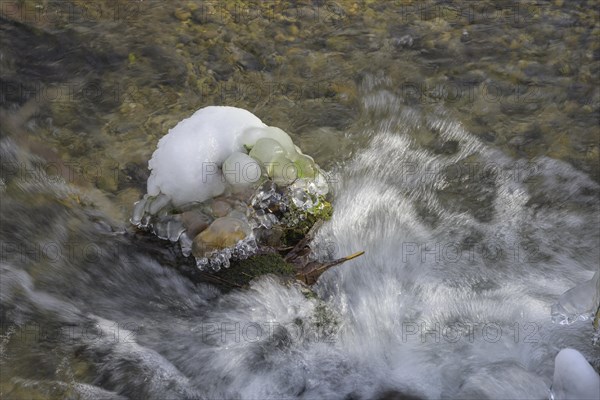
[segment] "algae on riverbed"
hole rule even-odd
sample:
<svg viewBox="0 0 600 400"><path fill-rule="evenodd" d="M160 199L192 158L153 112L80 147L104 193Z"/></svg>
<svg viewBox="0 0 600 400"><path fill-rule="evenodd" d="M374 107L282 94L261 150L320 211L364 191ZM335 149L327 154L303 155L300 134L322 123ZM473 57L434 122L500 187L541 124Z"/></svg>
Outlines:
<svg viewBox="0 0 600 400"><path fill-rule="evenodd" d="M1 63L9 82L23 83L23 91L8 91L2 106L22 105L24 98L13 94L35 94L39 109L25 129L35 126L36 134L65 160L83 167L100 167L104 178L89 180L110 195L118 195L132 185L120 179L118 186L107 182L107 169L117 166L118 175L126 175L125 164L146 162L161 135L194 110L207 105L232 105L252 110L267 123L295 133L293 138L327 170L336 157L316 149L329 141L341 145L325 147L353 151L359 144L351 134L360 127L358 96L364 75L382 73L395 83L395 91L409 105L432 107L441 104L452 110L470 132L512 154L533 157L546 154L569 162L600 180L597 114L599 110L597 20L593 10L583 2L575 4L535 3L516 9L485 0L461 9L462 3L442 5L436 2L376 2L336 1L335 6L319 3L231 1L196 3L133 2L117 10L109 0L97 2L92 8L86 3L56 4L44 11L33 1L17 2L23 10L33 10L42 17L33 20L25 11L6 15L17 22L6 33L6 47L11 49ZM346 135L321 134L318 143L304 143L314 130L327 127ZM30 69L16 69L19 63L44 65L49 74L37 75ZM79 50L67 52L55 45L66 42ZM76 78L78 70L89 72L83 80ZM53 50L48 54L38 53L42 45ZM156 38L156 44L147 43L146 37ZM35 38L36 47L26 45ZM24 43L12 49L10 43Z"/></svg>

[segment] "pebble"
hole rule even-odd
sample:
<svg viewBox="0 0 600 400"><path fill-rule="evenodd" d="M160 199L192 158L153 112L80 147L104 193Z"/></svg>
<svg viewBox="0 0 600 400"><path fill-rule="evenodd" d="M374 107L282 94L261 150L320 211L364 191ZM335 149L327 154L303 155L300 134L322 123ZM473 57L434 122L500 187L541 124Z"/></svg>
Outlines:
<svg viewBox="0 0 600 400"><path fill-rule="evenodd" d="M414 40L412 36L408 35L405 35L399 38L396 38L392 40L392 44L397 47L412 47L414 42Z"/></svg>
<svg viewBox="0 0 600 400"><path fill-rule="evenodd" d="M212 221L210 217L198 211L186 211L181 216L183 224L186 230L188 237L194 237L204 230L209 226Z"/></svg>
<svg viewBox="0 0 600 400"><path fill-rule="evenodd" d="M223 200L219 200L217 199L212 202L211 206L211 210L214 216L217 217L223 217L227 215L231 210L231 205L227 202Z"/></svg>
<svg viewBox="0 0 600 400"><path fill-rule="evenodd" d="M188 11L182 8L177 8L174 13L174 15L178 20L182 21L186 21L191 17L191 13Z"/></svg>
<svg viewBox="0 0 600 400"><path fill-rule="evenodd" d="M217 219L206 229L200 233L194 238L192 246L192 252L194 256L199 258L204 257L210 252L234 246L249 235L251 231L250 227L246 222L236 218L230 217L223 217Z"/></svg>

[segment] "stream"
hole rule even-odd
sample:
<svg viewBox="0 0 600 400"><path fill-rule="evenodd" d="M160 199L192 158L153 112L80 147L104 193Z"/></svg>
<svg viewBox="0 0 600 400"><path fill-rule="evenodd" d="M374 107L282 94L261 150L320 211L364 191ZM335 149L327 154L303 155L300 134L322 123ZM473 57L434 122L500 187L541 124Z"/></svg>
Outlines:
<svg viewBox="0 0 600 400"><path fill-rule="evenodd" d="M2 116L0 194L0 318L0 395L4 398L163 399L548 399L557 352L567 347L579 350L596 370L600 369L600 353L590 319L564 324L553 322L551 308L565 291L591 279L599 268L598 98L598 16L587 17L584 0L562 8L549 2L534 10L543 17L518 28L527 44L494 55L495 38L514 35L516 28L509 24L429 18L400 23L388 16L390 4L352 12L352 2L338 2L344 13L328 8L329 17L345 15L337 24L304 22L299 33L289 28L293 18L270 21L269 29L304 37L305 42L279 41L297 52L281 51L274 67L258 47L262 40L233 20L195 22L194 10L183 2L164 5L149 1L143 19L116 21L107 15L36 20L4 10L2 17ZM248 108L271 125L283 127L328 173L335 214L318 232L312 247L315 257L327 260L365 251L364 255L325 272L313 288L318 298L306 296L299 286L269 275L256 278L249 288L225 292L207 283L193 283L175 268L167 246L150 251L128 222L132 207L145 191L146 164L159 138L180 120L209 103ZM252 85L266 77L279 81L339 79L322 92L318 84L306 92L272 92L266 97L217 92L214 85ZM101 101L78 92L74 99L60 102L38 94L59 84L80 85L88 82L101 88ZM580 70L565 73L542 58L562 53L564 43L575 43L577 38L583 62L564 64ZM429 90L462 80L467 73L475 82L459 101ZM198 95L195 78L210 76L210 94ZM535 36L548 34L549 27L563 26L565 33L546 42ZM198 34L209 47L205 53L186 49ZM519 90L535 84L535 102L523 102ZM333 41L314 47L324 25ZM169 29L173 32L146 46L149 35ZM457 49L467 28L473 48ZM485 85L498 89L493 101L481 94ZM124 97L113 94L128 85L136 90ZM527 68L528 81L508 65ZM449 45L428 47L428 41L442 42L447 34ZM217 38L206 36L212 25L219 26ZM528 67L510 59L535 58ZM345 48L347 37L353 38L356 52ZM242 48L253 56L239 56L233 49ZM234 62L235 71L222 67ZM214 49L228 47L227 55Z"/></svg>

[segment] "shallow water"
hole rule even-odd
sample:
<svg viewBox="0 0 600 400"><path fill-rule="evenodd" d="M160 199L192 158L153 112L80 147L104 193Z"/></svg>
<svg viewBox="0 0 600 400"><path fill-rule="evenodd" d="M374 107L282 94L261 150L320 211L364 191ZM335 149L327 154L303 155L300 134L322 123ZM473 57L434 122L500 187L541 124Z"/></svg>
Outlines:
<svg viewBox="0 0 600 400"><path fill-rule="evenodd" d="M2 13L2 117L0 197L1 285L0 392L8 398L240 398L244 399L319 398L362 399L395 398L548 398L555 354L563 347L577 348L599 370L600 352L592 343L593 328L589 320L566 325L552 323L550 308L563 292L593 277L600 259L598 160L598 19L591 1L518 4L458 3L367 2L309 3L303 7L281 3L271 9L251 3L187 3L129 2L119 9L112 3L49 2L38 15L7 2ZM307 298L297 287L266 276L255 281L250 289L223 293L209 284L194 284L178 272L170 248L140 241L126 223L132 204L145 192L146 164L158 140L175 122L212 103L247 107L267 123L282 127L331 174L335 212L316 237L315 256L329 258L366 250L366 255L326 272L314 288L321 299Z"/></svg>

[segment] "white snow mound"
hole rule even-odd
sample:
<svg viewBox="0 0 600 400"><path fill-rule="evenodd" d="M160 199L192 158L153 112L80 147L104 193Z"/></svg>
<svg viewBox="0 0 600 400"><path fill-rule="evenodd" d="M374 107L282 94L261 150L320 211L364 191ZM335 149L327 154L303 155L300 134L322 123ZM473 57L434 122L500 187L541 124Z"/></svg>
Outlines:
<svg viewBox="0 0 600 400"><path fill-rule="evenodd" d="M147 182L147 193L152 196L163 193L171 198L173 204L177 206L196 201L201 202L222 194L225 189L225 183L220 168L229 155L236 151L243 151L243 144L240 136L244 130L255 127L267 127L260 119L248 111L239 108L222 106L210 106L199 110L190 117L180 122L160 139L157 148L148 164L151 174Z"/></svg>

